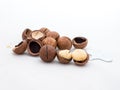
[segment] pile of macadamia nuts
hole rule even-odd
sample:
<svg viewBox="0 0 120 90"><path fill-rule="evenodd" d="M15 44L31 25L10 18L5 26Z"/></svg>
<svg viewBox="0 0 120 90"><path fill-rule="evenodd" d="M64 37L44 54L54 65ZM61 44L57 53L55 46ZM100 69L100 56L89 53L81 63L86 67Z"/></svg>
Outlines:
<svg viewBox="0 0 120 90"><path fill-rule="evenodd" d="M52 62L55 58L57 56L59 62L63 64L67 64L71 61L73 60L75 64L81 66L85 65L88 62L89 58L89 54L83 49L87 46L88 42L87 38L83 37L75 37L71 40L69 37L65 36L60 36L58 32L49 30L49 29L44 27L38 30L32 30L28 29L28 28L24 30L22 34L22 38L23 40L17 45L13 48L13 52L16 54L22 54L27 50L28 53L33 56L40 56L41 60L43 60L45 62ZM74 46L74 50L71 51L72 45Z"/></svg>

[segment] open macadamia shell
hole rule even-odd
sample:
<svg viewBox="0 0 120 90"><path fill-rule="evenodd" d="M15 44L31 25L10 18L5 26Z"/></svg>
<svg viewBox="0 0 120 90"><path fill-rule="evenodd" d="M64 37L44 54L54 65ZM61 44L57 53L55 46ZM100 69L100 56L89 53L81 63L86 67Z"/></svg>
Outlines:
<svg viewBox="0 0 120 90"><path fill-rule="evenodd" d="M39 54L40 48L41 50L42 45L41 41L33 39L31 39L28 44L27 46L27 50L30 55L34 56L38 56Z"/></svg>
<svg viewBox="0 0 120 90"><path fill-rule="evenodd" d="M82 49L86 47L88 43L88 39L84 37L75 37L74 39L73 37L72 43L75 48Z"/></svg>
<svg viewBox="0 0 120 90"><path fill-rule="evenodd" d="M45 37L45 34L41 32L39 31L41 30L35 30L30 33L30 37L33 39L40 40L42 41Z"/></svg>
<svg viewBox="0 0 120 90"><path fill-rule="evenodd" d="M65 36L61 36L63 37L59 37L57 41L57 45L60 50L62 50L66 49L70 50L72 46L72 42L70 38Z"/></svg>
<svg viewBox="0 0 120 90"><path fill-rule="evenodd" d="M28 41L24 40L22 41L17 45L15 45L14 49L13 47L13 52L17 54L23 54L25 51L27 47L27 42Z"/></svg>
<svg viewBox="0 0 120 90"><path fill-rule="evenodd" d="M85 50L79 49L75 49L72 53L72 57L75 64L78 65L82 66L86 64L87 63L89 59L89 55Z"/></svg>
<svg viewBox="0 0 120 90"><path fill-rule="evenodd" d="M25 40L29 39L30 35L30 33L33 31L28 28L24 30L22 34L22 39Z"/></svg>
<svg viewBox="0 0 120 90"><path fill-rule="evenodd" d="M61 51L57 51L57 57L60 63L64 64L68 64L72 59L72 56L69 50L59 50Z"/></svg>

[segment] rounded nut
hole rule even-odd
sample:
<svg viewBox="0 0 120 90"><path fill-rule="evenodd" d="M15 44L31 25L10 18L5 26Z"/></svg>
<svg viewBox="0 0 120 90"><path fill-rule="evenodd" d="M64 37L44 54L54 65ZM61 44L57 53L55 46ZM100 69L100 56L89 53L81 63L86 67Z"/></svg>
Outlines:
<svg viewBox="0 0 120 90"><path fill-rule="evenodd" d="M56 41L58 39L60 35L58 35L60 34L55 31L49 31L46 35L47 37L51 37L55 39Z"/></svg>
<svg viewBox="0 0 120 90"><path fill-rule="evenodd" d="M57 57L60 63L64 64L68 64L72 59L72 55L70 51L71 50L66 50L68 49L64 50L61 50L57 52Z"/></svg>
<svg viewBox="0 0 120 90"><path fill-rule="evenodd" d="M35 40L36 39L31 39L28 44L27 49L28 53L31 55L35 56L39 55L39 52L42 46L42 45L41 41Z"/></svg>
<svg viewBox="0 0 120 90"><path fill-rule="evenodd" d="M42 27L39 31L45 34L46 35L50 30L48 28L44 27Z"/></svg>
<svg viewBox="0 0 120 90"><path fill-rule="evenodd" d="M75 37L72 41L74 47L77 48L82 49L86 47L88 43L88 42L87 38L83 37Z"/></svg>
<svg viewBox="0 0 120 90"><path fill-rule="evenodd" d="M79 49L75 49L72 53L72 57L76 65L80 65L81 66L85 65L88 61L89 60L89 56L85 50Z"/></svg>
<svg viewBox="0 0 120 90"><path fill-rule="evenodd" d="M17 54L23 54L25 51L27 47L27 42L28 41L24 40L22 41L17 45L15 45L14 49L13 47L13 52Z"/></svg>
<svg viewBox="0 0 120 90"><path fill-rule="evenodd" d="M72 46L72 44L71 39L65 36L58 38L57 44L59 49L63 50L66 49L70 50Z"/></svg>
<svg viewBox="0 0 120 90"><path fill-rule="evenodd" d="M56 48L57 44L56 40L54 38L50 37L46 37L42 42L43 45L50 45Z"/></svg>
<svg viewBox="0 0 120 90"><path fill-rule="evenodd" d="M33 30L31 30L28 28L24 30L22 34L22 38L23 40L27 40L29 38L30 34L32 31Z"/></svg>
<svg viewBox="0 0 120 90"><path fill-rule="evenodd" d="M43 45L45 46L41 47L40 52L39 54L41 59L45 62L52 62L54 59L56 55L56 50L53 46L47 45Z"/></svg>
<svg viewBox="0 0 120 90"><path fill-rule="evenodd" d="M43 40L45 37L44 33L40 32L40 30L36 30L32 31L30 35L32 39L41 40Z"/></svg>

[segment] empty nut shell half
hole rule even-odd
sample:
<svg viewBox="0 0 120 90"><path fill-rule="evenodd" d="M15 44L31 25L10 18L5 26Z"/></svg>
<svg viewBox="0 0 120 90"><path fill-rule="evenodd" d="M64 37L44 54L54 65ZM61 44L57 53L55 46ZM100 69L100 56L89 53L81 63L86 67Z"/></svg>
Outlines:
<svg viewBox="0 0 120 90"><path fill-rule="evenodd" d="M85 48L87 46L88 42L87 38L83 37L75 37L72 41L73 46L76 48L81 49Z"/></svg>
<svg viewBox="0 0 120 90"><path fill-rule="evenodd" d="M41 32L39 31L41 30L35 30L33 31L32 31L30 35L32 39L41 40L43 40L45 38L45 34Z"/></svg>
<svg viewBox="0 0 120 90"><path fill-rule="evenodd" d="M46 35L50 30L48 28L44 27L42 27L39 31L45 34Z"/></svg>
<svg viewBox="0 0 120 90"><path fill-rule="evenodd" d="M40 52L39 54L41 59L45 62L52 62L56 56L56 50L53 46L49 45L43 45L45 46L41 47Z"/></svg>
<svg viewBox="0 0 120 90"><path fill-rule="evenodd" d="M25 51L27 47L27 42L28 41L24 40L22 41L17 45L15 45L14 49L13 47L13 52L17 54L23 54Z"/></svg>
<svg viewBox="0 0 120 90"><path fill-rule="evenodd" d="M70 51L71 50L61 50L57 52L57 57L60 63L64 64L68 64L72 59L72 55Z"/></svg>
<svg viewBox="0 0 120 90"><path fill-rule="evenodd" d="M28 28L24 30L22 34L22 38L23 40L27 40L29 38L30 34L32 31L33 30L31 30Z"/></svg>
<svg viewBox="0 0 120 90"><path fill-rule="evenodd" d="M41 41L33 39L31 39L28 44L27 49L28 53L33 56L35 56L39 55L39 52L42 46L42 45Z"/></svg>
<svg viewBox="0 0 120 90"><path fill-rule="evenodd" d="M72 53L72 57L75 64L78 65L82 66L86 64L87 63L89 59L89 55L85 50L79 49L75 49Z"/></svg>
<svg viewBox="0 0 120 90"><path fill-rule="evenodd" d="M60 50L62 50L66 49L70 50L72 46L72 42L70 38L65 36L61 36L63 37L59 37L57 41L57 45Z"/></svg>

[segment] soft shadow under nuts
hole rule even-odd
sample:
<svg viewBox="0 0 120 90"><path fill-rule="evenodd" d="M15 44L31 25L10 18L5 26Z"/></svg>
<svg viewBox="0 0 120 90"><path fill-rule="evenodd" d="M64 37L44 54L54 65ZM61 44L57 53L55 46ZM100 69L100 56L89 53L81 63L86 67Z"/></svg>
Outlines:
<svg viewBox="0 0 120 90"><path fill-rule="evenodd" d="M13 47L13 52L17 54L23 54L25 51L27 47L27 42L28 41L24 40L22 41L17 45L15 45L14 49Z"/></svg>

